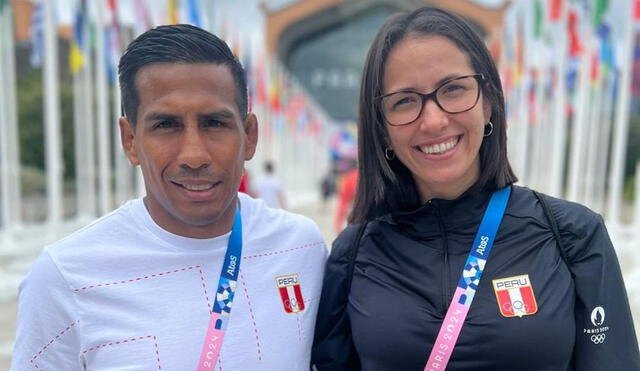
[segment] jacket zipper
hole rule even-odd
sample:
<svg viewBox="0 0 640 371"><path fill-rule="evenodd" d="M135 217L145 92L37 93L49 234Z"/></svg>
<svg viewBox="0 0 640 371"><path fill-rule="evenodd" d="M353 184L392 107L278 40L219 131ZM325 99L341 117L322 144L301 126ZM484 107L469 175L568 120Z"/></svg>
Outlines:
<svg viewBox="0 0 640 371"><path fill-rule="evenodd" d="M442 305L443 311L443 318L446 313L451 299L449 294L450 290L449 277L448 248L448 241L446 231L442 219L440 211L439 205L435 205L436 207L436 215L438 222L439 228L442 236L443 242L443 267L442 290L443 288L442 297L443 301Z"/></svg>

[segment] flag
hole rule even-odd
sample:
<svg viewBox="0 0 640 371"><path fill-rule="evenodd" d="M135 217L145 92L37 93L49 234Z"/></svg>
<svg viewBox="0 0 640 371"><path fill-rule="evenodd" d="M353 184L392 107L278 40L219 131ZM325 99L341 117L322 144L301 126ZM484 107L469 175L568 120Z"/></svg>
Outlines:
<svg viewBox="0 0 640 371"><path fill-rule="evenodd" d="M177 0L168 0L168 14L167 12L168 18L168 23L171 24L178 24L179 22L178 9Z"/></svg>
<svg viewBox="0 0 640 371"><path fill-rule="evenodd" d="M76 11L74 18L73 31L73 36L69 51L69 66L72 74L76 74L85 64L84 47L84 33L85 21L84 17L86 13L86 0L82 0Z"/></svg>
<svg viewBox="0 0 640 371"><path fill-rule="evenodd" d="M608 6L608 0L596 0L595 2L594 13L594 17L593 21L596 28L600 25L602 24L604 16L607 10Z"/></svg>
<svg viewBox="0 0 640 371"><path fill-rule="evenodd" d="M281 101L280 96L281 92L279 71L272 67L271 71L269 93L269 97L270 109L274 112L278 113L281 109Z"/></svg>
<svg viewBox="0 0 640 371"><path fill-rule="evenodd" d="M31 46L30 62L32 67L42 67L44 45L43 41L43 20L44 22L43 6L42 2L38 2L35 6L32 16L30 28Z"/></svg>
<svg viewBox="0 0 640 371"><path fill-rule="evenodd" d="M543 12L542 7L541 0L536 0L534 6L534 35L536 39L538 39L542 36L543 28Z"/></svg>
<svg viewBox="0 0 640 371"><path fill-rule="evenodd" d="M120 49L120 28L118 20L116 0L108 0L108 13L106 26L104 30L105 46L105 57L109 80L115 82L117 78L117 68L121 52Z"/></svg>
<svg viewBox="0 0 640 371"><path fill-rule="evenodd" d="M153 22L147 6L145 0L134 0L134 11L136 15L137 21L133 23L135 28L137 36L153 27Z"/></svg>
<svg viewBox="0 0 640 371"><path fill-rule="evenodd" d="M197 0L188 0L187 5L187 12L189 20L187 21L191 24L198 27L201 27L200 12Z"/></svg>
<svg viewBox="0 0 640 371"><path fill-rule="evenodd" d="M553 22L559 21L561 16L561 12L563 4L563 0L550 0L549 7L549 20Z"/></svg>
<svg viewBox="0 0 640 371"><path fill-rule="evenodd" d="M255 89L256 101L260 104L264 104L267 100L267 88L265 72L266 59L264 55L260 54L258 58L258 62L256 66L255 79Z"/></svg>
<svg viewBox="0 0 640 371"><path fill-rule="evenodd" d="M580 40L578 28L579 26L579 18L578 14L574 9L569 10L568 21L569 45L569 54L574 57L580 54L583 50L582 41Z"/></svg>
<svg viewBox="0 0 640 371"><path fill-rule="evenodd" d="M632 87L632 95L635 97L640 95L640 34L637 34L635 40L632 69L632 80L633 78ZM635 4L637 4L636 10L638 10L640 6L640 0ZM640 19L640 17L637 18Z"/></svg>

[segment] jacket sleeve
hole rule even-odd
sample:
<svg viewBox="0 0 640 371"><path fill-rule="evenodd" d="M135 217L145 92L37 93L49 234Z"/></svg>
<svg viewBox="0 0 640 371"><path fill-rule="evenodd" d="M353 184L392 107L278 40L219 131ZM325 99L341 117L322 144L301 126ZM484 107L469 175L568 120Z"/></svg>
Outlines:
<svg viewBox="0 0 640 371"><path fill-rule="evenodd" d="M559 221L560 234L565 244L570 270L574 279L576 294L575 312L576 326L576 341L574 351L575 370L640 370L640 355L632 317L624 283L617 257L602 218L584 207L574 204L565 204L563 208L556 205L554 214Z"/></svg>
<svg viewBox="0 0 640 371"><path fill-rule="evenodd" d="M350 287L348 287L348 270L351 254L353 250L358 227L350 226L338 236L334 243L326 267L316 323L314 340L311 361L313 370L326 371L360 370L360 363L352 339L349 319L346 311Z"/></svg>

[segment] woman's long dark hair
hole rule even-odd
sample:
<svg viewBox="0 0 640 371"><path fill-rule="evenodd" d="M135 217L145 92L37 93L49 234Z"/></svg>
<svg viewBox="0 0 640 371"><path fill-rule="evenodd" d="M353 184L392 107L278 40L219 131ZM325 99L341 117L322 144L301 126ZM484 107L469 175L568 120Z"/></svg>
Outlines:
<svg viewBox="0 0 640 371"><path fill-rule="evenodd" d="M494 124L493 133L484 139L480 149L480 176L475 186L490 190L501 188L517 181L507 158L504 100L500 78L495 64L482 40L462 18L440 9L426 7L393 16L381 27L374 40L365 61L359 101L358 132L358 165L359 169L358 186L353 210L349 218L351 224L361 223L393 211L411 210L420 206L421 202L415 182L410 171L397 158L389 161L385 158L384 149L390 142L385 122L375 102L375 98L382 95L383 91L382 85L385 63L390 52L397 43L408 36L419 36L436 35L444 37L455 43L464 52L468 55L473 69L485 76L486 81L482 86L483 97L491 103L492 114L490 120Z"/></svg>

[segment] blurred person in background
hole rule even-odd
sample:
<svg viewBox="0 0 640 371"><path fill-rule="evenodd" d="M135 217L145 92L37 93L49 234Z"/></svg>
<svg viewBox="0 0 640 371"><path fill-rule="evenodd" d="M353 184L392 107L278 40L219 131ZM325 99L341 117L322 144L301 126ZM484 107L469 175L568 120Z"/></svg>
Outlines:
<svg viewBox="0 0 640 371"><path fill-rule="evenodd" d="M275 169L273 164L270 160L264 163L264 168L265 176L257 181L253 189L256 197L261 199L266 203L268 207L275 208L286 208L286 200L282 183L280 181L275 175Z"/></svg>
<svg viewBox="0 0 640 371"><path fill-rule="evenodd" d="M345 227L348 215L352 208L356 193L358 177L358 168L353 168L345 173L340 179L337 194L337 200L336 213L334 219L334 230L337 234Z"/></svg>
<svg viewBox="0 0 640 371"><path fill-rule="evenodd" d="M317 226L306 217L268 208L238 191L244 163L253 157L258 139L257 118L247 110L247 87L242 67L225 42L203 30L190 25L171 25L148 30L131 43L120 60L119 73L125 116L119 119L122 146L132 165L141 165L147 196L131 201L70 236L45 248L20 286L17 331L12 367L14 371L39 369L54 370L212 370L221 367L231 370L301 370L309 367L311 336L299 340L300 333L312 334L318 302L306 300L319 296L326 250Z"/></svg>
<svg viewBox="0 0 640 371"><path fill-rule="evenodd" d="M393 16L379 29L366 58L359 105L359 186L349 227L335 240L326 269L311 361L317 370L551 370L640 370L638 344L619 264L602 218L582 205L549 197L512 184L517 181L507 159L504 99L498 72L482 39L459 17L438 9L424 8Z"/></svg>
<svg viewBox="0 0 640 371"><path fill-rule="evenodd" d="M238 190L240 192L253 196L253 194L251 190L251 180L250 175L247 169L245 168L242 175L240 180L240 184Z"/></svg>
<svg viewBox="0 0 640 371"><path fill-rule="evenodd" d="M337 185L336 184L336 179L335 170L331 169L321 180L320 185L320 192L322 212L326 211L329 200L336 192Z"/></svg>

